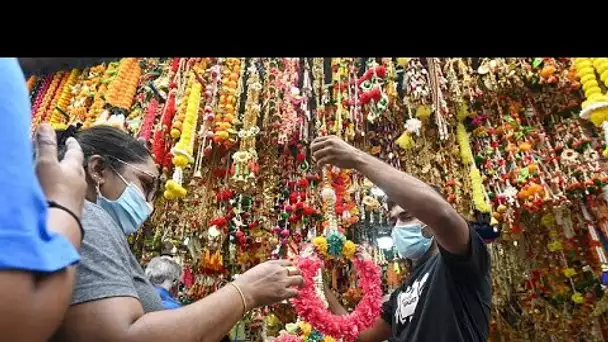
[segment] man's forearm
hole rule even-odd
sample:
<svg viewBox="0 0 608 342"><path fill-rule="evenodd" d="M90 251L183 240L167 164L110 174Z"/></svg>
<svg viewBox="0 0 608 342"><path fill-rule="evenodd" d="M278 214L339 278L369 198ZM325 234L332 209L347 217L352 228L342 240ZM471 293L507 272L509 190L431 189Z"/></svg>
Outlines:
<svg viewBox="0 0 608 342"><path fill-rule="evenodd" d="M38 341L47 340L58 327L62 321L68 307L72 292L75 275L75 267L71 266L64 269L50 274L36 275L31 272L19 271L6 271L0 272L0 298L3 305L0 306L0 316L3 320L0 324L0 330L7 334L5 338L12 341Z"/></svg>
<svg viewBox="0 0 608 342"><path fill-rule="evenodd" d="M324 285L324 291L326 299L328 303L328 307L329 311L337 315L347 315L348 313L340 303L334 294L331 290L327 285Z"/></svg>
<svg viewBox="0 0 608 342"><path fill-rule="evenodd" d="M70 215L66 212L62 210L54 208L49 208L47 218L47 226L49 230L57 233L64 236L76 249L80 249L82 236L76 220Z"/></svg>
<svg viewBox="0 0 608 342"><path fill-rule="evenodd" d="M378 186L387 194L389 198L420 220L429 226L442 245L452 252L459 253L464 252L468 244L468 226L464 220L447 201L431 187L418 179L394 168L374 157L361 151L357 156L356 169Z"/></svg>

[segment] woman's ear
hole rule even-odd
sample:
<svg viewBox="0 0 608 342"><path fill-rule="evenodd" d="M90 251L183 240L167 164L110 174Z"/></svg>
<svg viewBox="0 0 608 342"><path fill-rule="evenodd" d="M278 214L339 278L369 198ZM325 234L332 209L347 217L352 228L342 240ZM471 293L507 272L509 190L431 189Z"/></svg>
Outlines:
<svg viewBox="0 0 608 342"><path fill-rule="evenodd" d="M105 158L99 155L94 155L89 157L87 161L87 165L86 169L87 175L92 181L96 186L101 186L104 182L104 176L103 178L104 173L107 169L106 160Z"/></svg>

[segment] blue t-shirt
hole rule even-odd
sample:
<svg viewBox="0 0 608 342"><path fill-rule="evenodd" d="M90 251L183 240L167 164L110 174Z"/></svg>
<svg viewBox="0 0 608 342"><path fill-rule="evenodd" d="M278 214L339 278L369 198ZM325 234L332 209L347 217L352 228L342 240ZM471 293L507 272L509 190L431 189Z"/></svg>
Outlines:
<svg viewBox="0 0 608 342"><path fill-rule="evenodd" d="M163 307L166 309L174 309L179 308L182 306L178 301L174 299L166 289L160 287L156 287L156 290L161 299Z"/></svg>
<svg viewBox="0 0 608 342"><path fill-rule="evenodd" d="M54 272L78 262L80 257L73 245L61 235L47 230L47 204L41 187L35 175L32 144L30 138L31 107L23 73L16 58L0 58L0 131L0 202L0 270L11 269L44 272Z"/></svg>

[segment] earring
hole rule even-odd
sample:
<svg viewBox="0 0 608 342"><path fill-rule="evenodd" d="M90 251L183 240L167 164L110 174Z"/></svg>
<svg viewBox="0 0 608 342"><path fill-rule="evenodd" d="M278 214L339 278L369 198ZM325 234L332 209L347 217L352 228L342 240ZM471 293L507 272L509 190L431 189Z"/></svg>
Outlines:
<svg viewBox="0 0 608 342"><path fill-rule="evenodd" d="M95 186L97 194L99 195L101 194L100 191L100 187L99 180L96 176L94 180L96 184Z"/></svg>

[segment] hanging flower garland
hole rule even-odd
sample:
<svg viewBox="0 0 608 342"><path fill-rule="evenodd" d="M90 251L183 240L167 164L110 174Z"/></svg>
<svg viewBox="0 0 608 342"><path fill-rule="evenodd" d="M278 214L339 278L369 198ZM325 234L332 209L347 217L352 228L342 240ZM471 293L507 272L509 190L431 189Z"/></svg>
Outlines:
<svg viewBox="0 0 608 342"><path fill-rule="evenodd" d="M69 116L66 112L70 99L72 96L72 89L80 72L78 69L73 69L70 73L68 77L66 82L63 87L58 101L54 108L50 108L52 111L51 117L49 121L55 129L64 128L68 122Z"/></svg>
<svg viewBox="0 0 608 342"><path fill-rule="evenodd" d="M299 296L292 301L296 308L298 315L320 332L327 335L342 339L347 342L352 342L364 330L370 327L380 314L382 299L381 270L361 247L355 247L356 252L352 253L352 245L347 240L344 244L339 237L330 235L326 241L316 238L314 243L318 254L322 254L326 248L326 253L339 255L336 251L341 250L344 257L353 253L351 259L359 277L359 287L364 291L364 296L352 313L345 315L335 315L329 312L323 300L318 296L319 290L315 279L320 268L324 263L321 258L311 253L302 257L298 264L304 279L304 286L300 291Z"/></svg>
<svg viewBox="0 0 608 342"><path fill-rule="evenodd" d="M174 156L173 161L175 168L172 179L167 181L166 188L164 195L166 199L182 198L187 194L187 190L183 186L183 170L190 164L194 162L193 154L194 142L199 114L199 108L201 101L201 96L202 84L197 81L193 72L191 72L190 79L191 86L187 91L186 95L187 101L181 134L178 142L172 150Z"/></svg>
<svg viewBox="0 0 608 342"><path fill-rule="evenodd" d="M174 58L171 67L168 77L170 81L169 85L168 96L163 108L160 120L153 134L152 143L152 151L156 164L162 167L162 171L164 174L168 174L170 166L170 158L166 158L168 151L167 145L169 144L169 131L176 109L177 82L180 63L180 58ZM169 159L169 163L165 163L165 159Z"/></svg>
<svg viewBox="0 0 608 342"><path fill-rule="evenodd" d="M602 127L604 134L604 143L608 142L608 94L603 94L595 74L600 75L600 80L606 85L608 85L608 58L575 58L574 61L577 73L580 78L586 99L581 105L582 109L579 117L590 120L597 128ZM608 158L608 147L605 147L603 155Z"/></svg>
<svg viewBox="0 0 608 342"><path fill-rule="evenodd" d="M106 104L106 94L108 89L108 85L113 81L117 74L118 62L109 63L108 68L104 72L101 78L100 82L101 84L97 90L93 99L93 102L88 111L83 127L85 128L89 127L94 124L101 115Z"/></svg>
<svg viewBox="0 0 608 342"><path fill-rule="evenodd" d="M32 118L31 131L33 132L38 126L38 125L42 119L42 111L38 111L42 106L46 106L46 102L49 97L47 91L50 87L55 76L50 75L43 78L39 87L36 95L32 103Z"/></svg>

